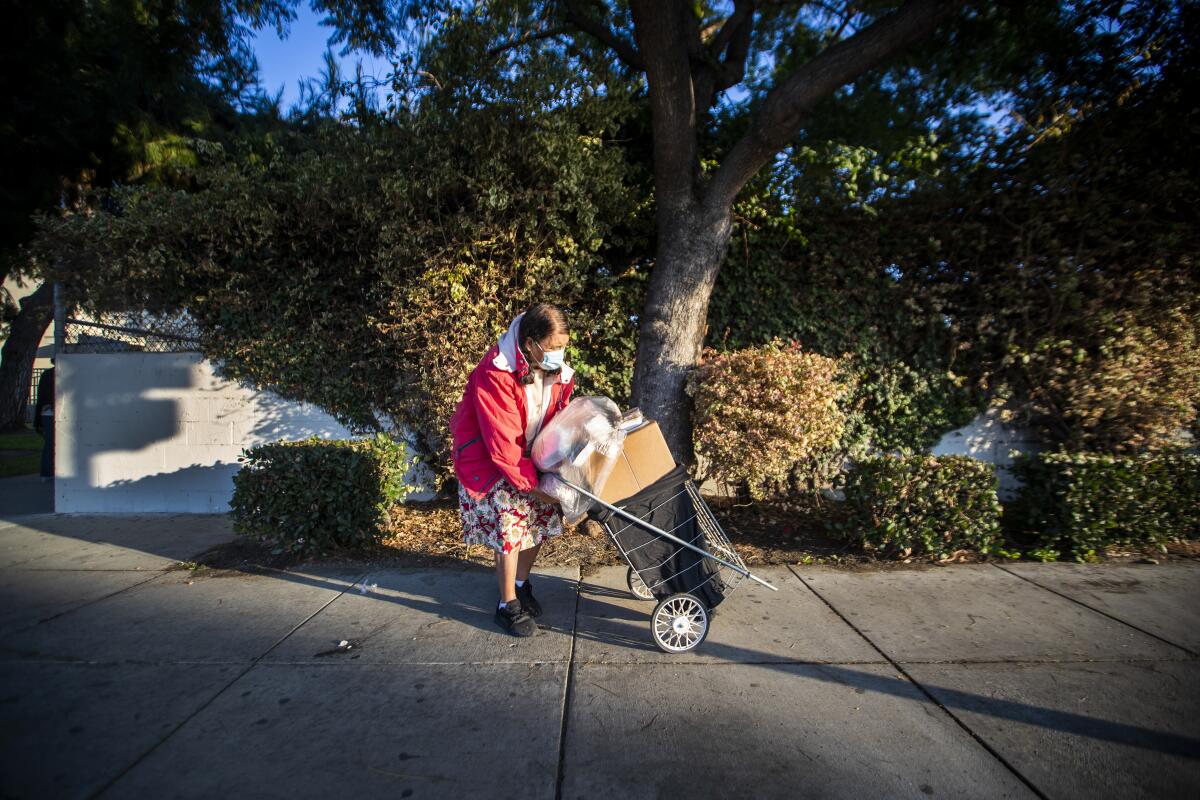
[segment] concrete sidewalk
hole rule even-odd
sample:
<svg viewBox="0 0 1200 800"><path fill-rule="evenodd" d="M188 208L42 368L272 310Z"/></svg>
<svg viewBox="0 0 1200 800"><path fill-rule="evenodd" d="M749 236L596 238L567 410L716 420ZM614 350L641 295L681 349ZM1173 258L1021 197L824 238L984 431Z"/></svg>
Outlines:
<svg viewBox="0 0 1200 800"><path fill-rule="evenodd" d="M545 612L539 636L510 638L493 626L494 579L480 568L357 572L317 567L286 571L196 573L171 567L232 536L226 516L11 515L0 527L0 797L486 797L490 798L795 797L1167 798L1200 796L1200 566L983 565L877 572L800 567L762 569L778 593L746 583L719 608L706 643L683 657L663 655L651 644L648 605L626 594L623 569L604 569L581 578L574 568L545 569L534 577Z"/></svg>

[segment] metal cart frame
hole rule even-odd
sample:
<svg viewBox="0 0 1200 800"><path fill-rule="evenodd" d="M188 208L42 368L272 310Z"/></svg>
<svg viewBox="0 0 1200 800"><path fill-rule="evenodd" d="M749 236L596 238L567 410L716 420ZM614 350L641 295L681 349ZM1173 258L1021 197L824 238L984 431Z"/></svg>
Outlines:
<svg viewBox="0 0 1200 800"><path fill-rule="evenodd" d="M680 491L660 505L670 502L686 492L695 514L669 531L663 530L636 516L601 499L584 488L564 480L566 485L587 497L615 516L601 523L628 564L627 583L631 593L640 600L657 600L655 590L676 575L657 579L658 569L682 549L686 548L716 563L719 567L692 592L719 575L724 583L723 597L727 597L744 579L748 578L774 591L779 589L750 572L700 494L690 477L683 482ZM651 617L652 638L660 650L669 653L682 653L694 649L706 638L713 609L690 591L672 593L659 600ZM618 536L631 525L636 525L654 536L679 545L668 557L657 563L649 584L635 565L630 554L638 547L626 550ZM695 519L699 533L690 542L676 536L674 531ZM715 554L695 545L695 539L703 539ZM614 530L615 517L627 523L619 530Z"/></svg>

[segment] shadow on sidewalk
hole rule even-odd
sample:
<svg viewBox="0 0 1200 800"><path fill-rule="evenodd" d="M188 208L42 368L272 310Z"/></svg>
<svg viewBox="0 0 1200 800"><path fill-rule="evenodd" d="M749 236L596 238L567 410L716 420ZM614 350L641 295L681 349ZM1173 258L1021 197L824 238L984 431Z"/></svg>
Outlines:
<svg viewBox="0 0 1200 800"><path fill-rule="evenodd" d="M496 630L492 619L495 588L492 569L462 561L459 567L382 567L374 576L355 564L334 568L302 564L288 570L250 565L232 571L261 575L343 593L358 592L365 579L381 588L408 593L408 598L371 591L371 599L435 616L492 633ZM921 684L945 707L1094 739L1200 761L1200 739L930 684ZM199 539L184 540L160 533L176 516L195 520L197 515L145 514L147 525L132 532L127 524L130 515L49 515L20 521L23 526L94 543L107 543L177 559L193 557L203 549L193 546ZM700 646L705 656L727 662L751 664L761 669L786 669L799 664L811 664L814 676L837 685L912 699L927 700L911 683L866 673L846 666L802 661L765 663L774 657L767 653L709 640ZM557 625L547 620L542 630L611 645L656 652L644 627L638 636L580 630L574 609L565 624ZM626 598L626 593L580 580L577 588L602 608L606 618L648 624L649 615L603 599ZM575 594L566 585L575 581L542 574L537 580L547 593ZM428 575L421 583L423 597L412 597L412 583L389 585L389 576ZM462 582L450 579L457 572L479 578L465 593ZM386 621L358 641L360 647L392 625ZM321 571L338 573L344 580L354 580L350 588L320 575ZM212 533L222 535L218 521Z"/></svg>
<svg viewBox="0 0 1200 800"><path fill-rule="evenodd" d="M1088 738L1200 761L1200 739L1074 713L958 690L927 683L919 684L942 705L954 711L966 711ZM773 655L751 649L706 640L700 647L706 656L733 663L747 663L761 669L786 670L799 664L813 667L812 676L836 685L909 699L926 700L918 688L909 682L863 672L846 666L805 661L766 663ZM465 563L461 571L479 576L483 601L462 597L461 585L453 581L429 580L427 599L401 598L372 592L372 598L402 608L417 610L491 632L495 629L491 618L490 597L494 593L492 569ZM571 627L541 625L544 631L645 651L657 652L647 633L637 637L606 631L602 633L579 630L575 616ZM601 601L602 597L623 598L628 595L617 590L580 581L578 590L587 592L594 602L601 603L606 619L648 622L649 614L640 614L624 606ZM278 571L277 578L341 589L315 576ZM553 592L554 585L574 582L549 575L538 575L538 584ZM411 593L411 586L389 586L385 575L369 578L383 588ZM387 623L360 640L362 644L387 628ZM416 574L432 571L412 568L389 573ZM347 592L354 592L364 579L361 575Z"/></svg>

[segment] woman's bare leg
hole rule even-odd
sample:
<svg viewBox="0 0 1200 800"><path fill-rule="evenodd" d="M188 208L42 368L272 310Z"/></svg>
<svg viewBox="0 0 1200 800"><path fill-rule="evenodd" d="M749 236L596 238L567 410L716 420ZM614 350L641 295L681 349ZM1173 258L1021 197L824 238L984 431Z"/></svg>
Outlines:
<svg viewBox="0 0 1200 800"><path fill-rule="evenodd" d="M514 550L504 554L497 552L495 556L495 564L501 601L506 603L516 598L515 587L515 582L518 570L519 552Z"/></svg>
<svg viewBox="0 0 1200 800"><path fill-rule="evenodd" d="M541 548L542 542L533 547L519 552L518 564L515 575L515 579L524 581L528 576Z"/></svg>

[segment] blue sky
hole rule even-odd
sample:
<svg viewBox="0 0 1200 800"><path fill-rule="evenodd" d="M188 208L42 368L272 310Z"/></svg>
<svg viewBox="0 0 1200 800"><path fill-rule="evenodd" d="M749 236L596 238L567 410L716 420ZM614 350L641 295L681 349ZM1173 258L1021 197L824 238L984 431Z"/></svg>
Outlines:
<svg viewBox="0 0 1200 800"><path fill-rule="evenodd" d="M286 112L300 97L298 82L319 76L324 66L323 55L334 29L321 25L321 15L313 11L306 2L297 3L297 18L291 25L287 38L281 40L271 27L256 33L255 50L259 62L261 83L265 91L272 95L283 87L283 107ZM343 46L339 44L332 47L346 77L353 76L356 63L361 61L367 74L382 78L390 72L390 66L384 59L378 59L367 53L357 52L342 56L337 55ZM980 102L975 109L989 115L988 123L995 126L1008 122L1007 110ZM745 99L746 93L744 86L736 86L726 95L726 102L738 102Z"/></svg>
<svg viewBox="0 0 1200 800"><path fill-rule="evenodd" d="M283 106L286 110L299 99L298 83L308 78L316 78L323 69L323 56L333 29L320 24L321 16L308 7L307 3L299 3L297 9L297 18L291 25L287 39L280 40L272 27L257 32L254 48L259 62L261 86L271 95L283 88ZM344 57L337 56L343 45L333 45L333 52L347 77L353 76L356 62L362 61L366 72L382 78L391 70L387 63L366 53L352 53Z"/></svg>

